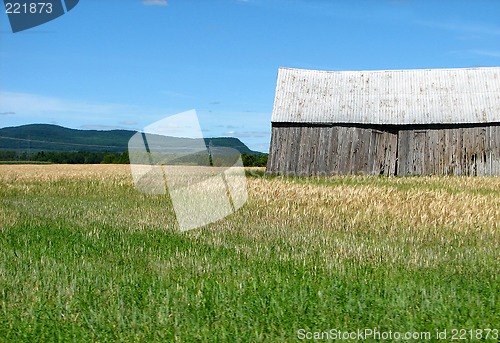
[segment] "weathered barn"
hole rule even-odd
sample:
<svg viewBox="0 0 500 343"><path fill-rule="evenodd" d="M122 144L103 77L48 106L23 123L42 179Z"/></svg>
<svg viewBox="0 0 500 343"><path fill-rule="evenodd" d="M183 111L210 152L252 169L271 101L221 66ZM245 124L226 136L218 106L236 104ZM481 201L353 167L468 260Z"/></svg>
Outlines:
<svg viewBox="0 0 500 343"><path fill-rule="evenodd" d="M392 175L500 175L500 67L483 68L369 71L326 71L279 68L272 120L272 136L267 171L272 174L295 175L375 174Z"/></svg>

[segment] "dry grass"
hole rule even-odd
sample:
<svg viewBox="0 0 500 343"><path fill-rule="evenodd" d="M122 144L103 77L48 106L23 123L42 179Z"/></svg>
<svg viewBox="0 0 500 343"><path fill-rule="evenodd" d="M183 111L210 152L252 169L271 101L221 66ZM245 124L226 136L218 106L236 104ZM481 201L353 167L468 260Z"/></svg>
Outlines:
<svg viewBox="0 0 500 343"><path fill-rule="evenodd" d="M374 229L380 225L437 228L452 228L459 231L484 230L497 233L500 223L500 177L430 177L382 178L361 176L353 177L340 176L320 179L302 179L249 177L247 182L250 201L254 217L286 227L301 224L326 230L339 227L350 228L372 224ZM35 184L42 182L49 185L63 181L87 181L87 187L83 187L78 191L83 195L96 190L92 185L97 186L102 182L116 186L133 187L130 165L0 165L0 184L4 187L16 188L28 195ZM253 172L260 170L254 168L249 170ZM3 221L8 219L3 214Z"/></svg>
<svg viewBox="0 0 500 343"><path fill-rule="evenodd" d="M264 179L254 179L250 181L250 189L258 199L274 210L269 215L278 216L293 223L303 220L326 228L335 226L339 218L351 217L351 227L363 223L378 223L382 220L416 227L420 226L435 227L440 226L453 227L458 230L467 230L475 228L498 229L500 224L500 178L437 178L428 178L386 179L383 183L379 183L376 178L371 178L370 184L334 184L328 184L328 179L322 183L299 183L282 178ZM477 189L482 189L484 194L477 194ZM405 185L403 189L396 186ZM350 182L357 178L349 178ZM460 191L449 191L455 189Z"/></svg>
<svg viewBox="0 0 500 343"><path fill-rule="evenodd" d="M131 174L129 165L107 165L103 164L87 165L62 165L58 164L42 165L33 165L23 164L21 165L0 165L0 180L3 182L10 182L25 181L40 182L70 180L108 180L128 178Z"/></svg>

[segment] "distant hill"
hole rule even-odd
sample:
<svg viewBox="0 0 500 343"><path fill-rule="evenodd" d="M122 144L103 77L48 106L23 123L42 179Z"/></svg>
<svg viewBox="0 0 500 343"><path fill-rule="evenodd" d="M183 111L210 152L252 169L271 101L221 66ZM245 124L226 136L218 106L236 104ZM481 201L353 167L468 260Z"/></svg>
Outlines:
<svg viewBox="0 0 500 343"><path fill-rule="evenodd" d="M128 140L137 132L129 130L77 130L49 124L32 124L23 126L0 128L0 150L37 152L40 151L76 151L99 152L109 152L120 153L128 150ZM250 150L245 144L238 139L233 137L218 137L214 138L205 138L205 145L216 147L229 147L237 150L243 154L250 154L261 155L262 153Z"/></svg>

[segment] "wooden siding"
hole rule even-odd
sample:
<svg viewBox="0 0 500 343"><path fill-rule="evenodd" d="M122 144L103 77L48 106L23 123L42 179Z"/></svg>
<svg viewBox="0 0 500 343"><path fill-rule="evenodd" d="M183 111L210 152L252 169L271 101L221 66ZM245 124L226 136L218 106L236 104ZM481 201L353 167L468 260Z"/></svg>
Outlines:
<svg viewBox="0 0 500 343"><path fill-rule="evenodd" d="M273 126L272 130L271 147L267 168L268 173L294 176L358 174L394 175L396 169L397 135L388 131L384 131L367 128L340 126Z"/></svg>
<svg viewBox="0 0 500 343"><path fill-rule="evenodd" d="M500 175L500 125L465 127L459 127L443 129L403 129L399 131L398 140L398 158L397 175L466 175L477 176Z"/></svg>
<svg viewBox="0 0 500 343"><path fill-rule="evenodd" d="M445 175L500 176L500 124L458 127L425 127L413 128L407 127L377 128L337 125L325 126L281 124L273 124L272 131L271 146L267 168L267 173L295 176L354 174L395 175Z"/></svg>

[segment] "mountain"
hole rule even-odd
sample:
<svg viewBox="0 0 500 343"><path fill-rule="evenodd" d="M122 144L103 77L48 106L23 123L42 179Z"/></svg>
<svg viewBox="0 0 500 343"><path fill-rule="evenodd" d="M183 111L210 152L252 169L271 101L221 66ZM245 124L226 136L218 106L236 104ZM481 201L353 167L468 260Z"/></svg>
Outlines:
<svg viewBox="0 0 500 343"><path fill-rule="evenodd" d="M129 130L82 130L72 129L50 124L31 124L13 127L0 128L0 150L27 151L33 152L42 151L78 151L101 152L125 152L128 148L128 140L137 132ZM248 154L261 155L262 153L250 150L245 144L238 139L233 137L218 137L214 138L205 138L205 145L215 147L229 147L237 150L243 154ZM173 141L181 142L186 139L169 138Z"/></svg>

